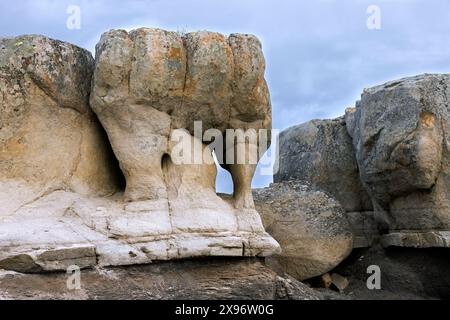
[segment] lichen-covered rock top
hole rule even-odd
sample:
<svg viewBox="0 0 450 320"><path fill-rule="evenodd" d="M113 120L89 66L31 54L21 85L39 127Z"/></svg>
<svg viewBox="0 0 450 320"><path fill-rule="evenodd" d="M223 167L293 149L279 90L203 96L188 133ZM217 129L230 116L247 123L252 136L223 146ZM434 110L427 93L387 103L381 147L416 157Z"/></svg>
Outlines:
<svg viewBox="0 0 450 320"><path fill-rule="evenodd" d="M38 35L25 35L13 38L0 38L0 74L4 80L10 79L15 81L19 89L23 89L29 79L38 86L56 102L60 107L71 108L85 113L89 108L90 81L93 71L94 61L91 54L86 50L70 44Z"/></svg>

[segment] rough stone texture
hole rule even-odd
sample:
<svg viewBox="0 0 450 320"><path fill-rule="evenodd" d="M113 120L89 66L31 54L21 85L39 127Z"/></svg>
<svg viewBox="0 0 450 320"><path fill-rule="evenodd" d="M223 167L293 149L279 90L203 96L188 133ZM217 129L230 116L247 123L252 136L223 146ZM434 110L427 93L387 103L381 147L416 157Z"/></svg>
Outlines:
<svg viewBox="0 0 450 320"><path fill-rule="evenodd" d="M287 300L316 300L323 299L322 295L309 287L287 276L279 276L256 259L204 259L175 262L158 263L147 265L130 267L100 268L92 270L82 270L81 275L81 290L68 290L66 284L69 275L62 273L40 274L22 274L11 272L0 271L0 299L75 299L79 300L90 299L100 300L107 299L159 299L179 299L186 300L197 299L224 300L233 299L272 300L276 299Z"/></svg>
<svg viewBox="0 0 450 320"><path fill-rule="evenodd" d="M380 232L375 218L375 213L372 211L367 211L363 212L347 212L346 214L347 220L351 227L353 234L353 248L361 248L370 247L379 240L380 236Z"/></svg>
<svg viewBox="0 0 450 320"><path fill-rule="evenodd" d="M284 271L300 280L306 279L321 275L331 270L335 267L349 255L352 249L352 233L343 209L338 202L320 191L316 191L304 185L292 181L283 183L276 183L267 188L254 190L254 194L256 206L261 215L266 230L279 242L283 250L281 254L274 257L274 264L280 266Z"/></svg>
<svg viewBox="0 0 450 320"><path fill-rule="evenodd" d="M392 232L381 237L381 243L383 247L401 247L424 248L441 247L446 248L450 248L450 231L429 231L427 232Z"/></svg>
<svg viewBox="0 0 450 320"><path fill-rule="evenodd" d="M352 141L347 132L345 121L342 117L331 120L315 120L293 127L281 132L279 139L280 154L279 159L279 170L274 176L274 182L294 180L304 181L327 192L340 202L346 211L360 211L371 210L371 201L361 184Z"/></svg>
<svg viewBox="0 0 450 320"><path fill-rule="evenodd" d="M199 117L205 129L220 125L222 130L228 127L231 121L241 121L249 126L270 128L270 100L264 78L264 61L259 42L254 36L232 35L228 40L219 34L207 32L192 33L181 38L178 34L155 29L139 29L128 34L124 31L111 31L103 36L97 48L96 67L89 52L68 44L38 36L28 36L0 40L1 128L2 148L0 154L0 268L25 272L65 270L67 266L75 264L83 268L95 266L143 264L154 261L206 256L265 256L280 251L279 245L265 231L258 213L254 208L250 187L254 165L230 165L237 190L233 199L225 201L216 195L215 184L217 170L210 150L187 131L181 131L182 144L193 145L199 142L206 163L178 165L169 156L177 144L170 138L176 128L190 129L190 124ZM89 98L113 146L113 154L105 135L89 105ZM118 161L126 180L126 191L120 190ZM93 93L89 95L92 76ZM235 75L234 66L240 71Z"/></svg>
<svg viewBox="0 0 450 320"><path fill-rule="evenodd" d="M183 35L158 29L141 28L128 33L122 30L113 30L104 34L97 46L96 62L91 99L92 106L106 130L127 182L124 199L126 212L143 211L162 222L148 227L147 234L166 236L195 233L204 243L191 243L200 252L209 251L210 241L222 243L217 239L227 239L226 252L230 255L265 255L279 250L279 246L265 232L258 214L255 210L250 187L256 164L230 164L226 166L233 178L235 189L233 200L225 201L215 194L215 182L217 171L211 152L195 133L194 121L201 121L202 130L215 129L222 135L227 128L250 129L271 128L271 112L270 99L264 77L265 66L260 43L254 36L233 34L227 39L221 34L204 31ZM201 151L206 157L202 163L196 164L195 153L190 164L179 164L172 156L180 145L180 141L187 146L202 146ZM248 148L258 148L257 144L245 142ZM218 250L218 255L224 254Z"/></svg>
<svg viewBox="0 0 450 320"><path fill-rule="evenodd" d="M383 221L386 228L392 230L415 230L450 229L450 216L449 212L450 197L448 192L450 167L449 162L449 138L448 131L450 123L448 108L448 100L450 93L448 84L450 79L448 75L430 75L426 74L390 82L364 91L355 111L346 116L352 124L349 129L355 147L361 178L375 203L380 221Z"/></svg>
<svg viewBox="0 0 450 320"><path fill-rule="evenodd" d="M270 98L264 76L265 65L260 43L254 36L233 34L228 39L217 33L202 31L183 35L158 29L141 28L128 33L122 30L113 30L104 34L97 46L96 63L91 100L92 106L106 130L127 181L126 198L131 201L162 199L167 198L167 187L161 167L163 157L171 153L169 141L174 129L185 129L194 136L194 121L202 121L202 132L214 128L221 134L226 129L271 129L271 109ZM250 184L257 164L247 164L229 164L224 166L231 173L234 183L234 207L250 209L254 208ZM253 149L259 146L251 142L244 142L247 148ZM228 148L239 148L238 142ZM231 150L224 150L226 155Z"/></svg>
<svg viewBox="0 0 450 320"><path fill-rule="evenodd" d="M112 154L105 134L89 107L90 80L94 67L93 58L89 52L72 45L40 36L23 36L14 38L0 38L0 201L1 205L0 216L13 212L23 205L55 190L71 190L84 194L104 195L116 192L118 183Z"/></svg>

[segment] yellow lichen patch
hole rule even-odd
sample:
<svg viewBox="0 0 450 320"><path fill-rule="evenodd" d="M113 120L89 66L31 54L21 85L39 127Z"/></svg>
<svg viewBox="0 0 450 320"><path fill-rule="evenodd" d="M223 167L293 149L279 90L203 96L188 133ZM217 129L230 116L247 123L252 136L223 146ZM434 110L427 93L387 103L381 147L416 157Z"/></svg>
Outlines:
<svg viewBox="0 0 450 320"><path fill-rule="evenodd" d="M427 128L425 129L430 129L434 128L435 124L436 117L431 113L427 111L423 112L422 112L420 116L420 120L422 127Z"/></svg>
<svg viewBox="0 0 450 320"><path fill-rule="evenodd" d="M169 59L174 60L180 60L181 58L181 49L179 48L171 47L169 53Z"/></svg>

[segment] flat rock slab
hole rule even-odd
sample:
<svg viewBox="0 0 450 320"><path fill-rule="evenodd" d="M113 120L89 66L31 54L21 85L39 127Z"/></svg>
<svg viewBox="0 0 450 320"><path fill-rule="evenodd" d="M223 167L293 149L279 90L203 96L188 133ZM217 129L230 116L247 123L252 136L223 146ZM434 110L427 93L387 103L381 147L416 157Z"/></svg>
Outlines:
<svg viewBox="0 0 450 320"><path fill-rule="evenodd" d="M279 252L279 244L263 230L258 213L253 210L235 210L230 206L229 210L198 209L192 208L183 212L173 213L164 202L147 202L127 204L121 201L120 196L108 198L90 198L63 191L56 191L17 209L11 214L0 215L0 269L29 273L64 270L73 265L83 268L98 266L111 266L145 264L160 260L172 260L204 256L265 256ZM198 223L187 223L193 221L196 214ZM262 228L254 228L259 224Z"/></svg>
<svg viewBox="0 0 450 320"><path fill-rule="evenodd" d="M403 232L398 232L390 233L381 237L381 244L385 247L399 247L422 248L450 248L450 231L439 231L417 232L411 232L405 231Z"/></svg>
<svg viewBox="0 0 450 320"><path fill-rule="evenodd" d="M239 258L205 258L193 260L187 260L175 262L164 262L146 265L128 267L98 268L87 270L82 270L80 274L80 289L69 290L67 284L70 275L65 273L25 274L13 272L0 271L0 299L141 299L254 299L258 300L289 299L316 300L321 299L322 295L304 284L286 276L280 277L273 271L265 266L261 260L256 258L245 259Z"/></svg>

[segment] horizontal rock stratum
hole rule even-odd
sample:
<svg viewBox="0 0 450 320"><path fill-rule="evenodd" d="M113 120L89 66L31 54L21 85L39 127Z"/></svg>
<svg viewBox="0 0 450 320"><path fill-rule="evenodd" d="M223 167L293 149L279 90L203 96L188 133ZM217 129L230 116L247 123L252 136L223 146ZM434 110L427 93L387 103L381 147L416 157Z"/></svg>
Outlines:
<svg viewBox="0 0 450 320"><path fill-rule="evenodd" d="M203 31L183 35L158 29L143 28L128 33L122 30L113 30L104 34L98 44L95 62L90 53L73 45L39 36L24 36L0 40L0 139L2 143L0 154L0 268L25 272L63 270L70 265L85 267L96 265L125 265L201 256L264 256L279 252L279 245L264 229L258 213L254 208L250 185L257 163L223 164L233 177L235 191L233 197L225 200L215 194L215 181L217 172L211 149L194 135L194 121L201 121L205 130L215 128L221 135L227 129L271 129L271 108L269 92L264 77L265 64L260 43L255 36L234 34L227 38L220 34ZM199 143L208 163L176 165L170 155L174 145L169 138L177 128L183 130L183 144ZM227 155L243 144L245 149L258 149L260 143L244 140L220 151Z"/></svg>

